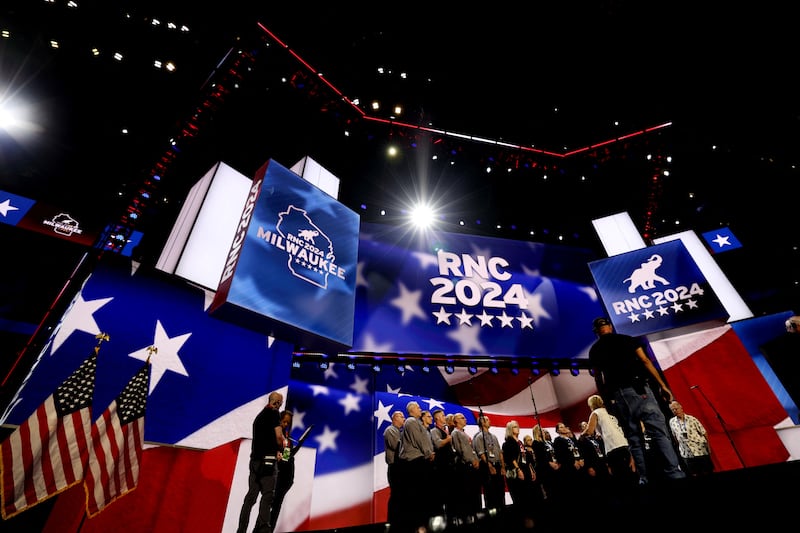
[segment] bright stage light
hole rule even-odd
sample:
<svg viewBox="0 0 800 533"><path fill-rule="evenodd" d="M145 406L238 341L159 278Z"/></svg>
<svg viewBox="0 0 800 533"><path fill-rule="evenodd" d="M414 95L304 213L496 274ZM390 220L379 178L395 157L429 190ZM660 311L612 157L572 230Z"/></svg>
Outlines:
<svg viewBox="0 0 800 533"><path fill-rule="evenodd" d="M32 117L32 113L27 104L19 100L5 99L0 99L0 129L15 137L44 131L41 126L31 121Z"/></svg>
<svg viewBox="0 0 800 533"><path fill-rule="evenodd" d="M427 228L433 225L435 218L435 213L433 208L424 204L420 204L414 207L413 207L410 213L411 221L415 226L422 229Z"/></svg>

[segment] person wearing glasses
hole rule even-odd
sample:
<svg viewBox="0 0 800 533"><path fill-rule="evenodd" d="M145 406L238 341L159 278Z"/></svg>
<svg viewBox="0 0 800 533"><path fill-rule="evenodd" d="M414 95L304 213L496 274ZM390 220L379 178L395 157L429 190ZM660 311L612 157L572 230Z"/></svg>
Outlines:
<svg viewBox="0 0 800 533"><path fill-rule="evenodd" d="M674 415L669 421L670 428L673 436L678 444L680 454L690 476L697 476L711 474L714 470L714 465L710 453L710 446L706 429L699 419L685 412L679 401L671 401L670 408Z"/></svg>
<svg viewBox="0 0 800 533"><path fill-rule="evenodd" d="M456 503L452 512L458 516L473 516L480 511L482 502L480 497L482 492L479 474L480 461L472 445L472 440L465 430L467 423L466 415L457 412L453 417L454 427L452 434L452 442L456 457L456 470L454 486L457 493L452 500Z"/></svg>
<svg viewBox="0 0 800 533"><path fill-rule="evenodd" d="M478 420L479 430L473 437L473 447L481 462L481 480L483 488L484 504L487 509L495 509L502 510L505 505L505 493L506 489L505 480L506 472L501 445L497 436L490 432L491 422L489 416L481 416Z"/></svg>

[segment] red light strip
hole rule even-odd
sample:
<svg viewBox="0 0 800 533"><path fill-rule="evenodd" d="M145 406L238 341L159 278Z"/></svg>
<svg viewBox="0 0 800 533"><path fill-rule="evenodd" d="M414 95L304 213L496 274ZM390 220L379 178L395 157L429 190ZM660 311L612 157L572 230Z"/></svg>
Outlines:
<svg viewBox="0 0 800 533"><path fill-rule="evenodd" d="M359 107L306 61L296 52L289 47L271 31L259 22L258 26L273 39L276 43L284 48L306 68L327 86L347 104L366 120L389 124L393 126L432 133L481 143L502 146L514 150L518 150L560 158L564 158L635 137L649 133L671 126L672 121L659 124L604 141L562 153L522 145L518 145L471 135L458 133L443 129L421 126L367 115L365 111Z"/></svg>

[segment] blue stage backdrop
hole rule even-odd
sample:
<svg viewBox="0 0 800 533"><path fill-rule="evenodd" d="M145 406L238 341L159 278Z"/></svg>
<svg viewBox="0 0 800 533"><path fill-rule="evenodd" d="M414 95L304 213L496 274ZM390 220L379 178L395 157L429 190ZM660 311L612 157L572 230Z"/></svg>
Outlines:
<svg viewBox="0 0 800 533"><path fill-rule="evenodd" d="M591 320L604 313L591 279L587 263L596 258L589 250L447 232L415 233L406 228L363 223L360 235L353 351L478 356L569 358L584 356L595 337L591 330Z"/></svg>

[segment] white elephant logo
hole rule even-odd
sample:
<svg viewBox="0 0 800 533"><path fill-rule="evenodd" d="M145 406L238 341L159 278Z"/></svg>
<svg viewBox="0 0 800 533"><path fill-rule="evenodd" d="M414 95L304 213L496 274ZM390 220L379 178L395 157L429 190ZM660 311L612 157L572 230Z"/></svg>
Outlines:
<svg viewBox="0 0 800 533"><path fill-rule="evenodd" d="M639 268L635 269L630 276L622 282L631 282L628 291L630 293L634 293L640 287L643 289L653 289L656 281L664 285L668 285L671 283L664 278L656 274L656 270L661 266L663 260L661 256L657 254L653 254L647 261L641 264Z"/></svg>
<svg viewBox="0 0 800 533"><path fill-rule="evenodd" d="M308 229L303 229L298 232L299 236L307 242L314 244L315 237L319 235L319 231Z"/></svg>

